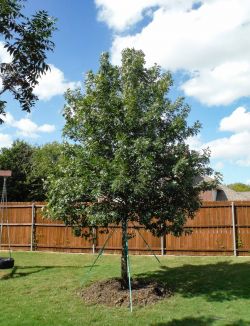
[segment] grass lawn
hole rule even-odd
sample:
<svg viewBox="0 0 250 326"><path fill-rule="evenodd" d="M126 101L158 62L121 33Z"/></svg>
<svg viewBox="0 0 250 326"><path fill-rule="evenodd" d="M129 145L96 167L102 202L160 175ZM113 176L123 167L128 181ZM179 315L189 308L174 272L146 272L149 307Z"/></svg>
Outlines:
<svg viewBox="0 0 250 326"><path fill-rule="evenodd" d="M48 326L87 325L139 325L172 326L186 325L195 326L224 325L241 326L250 325L250 257L229 258L215 257L160 257L161 265L158 264L154 257L136 256L131 256L132 276L153 277L169 284L174 289L175 295L154 305L141 308L135 308L132 314L125 308L113 308L85 305L77 293L83 281L85 285L96 280L120 276L120 257L116 255L102 256L86 279L87 272L95 257L91 255L29 252L14 252L15 266L13 270L0 270L0 326L15 326L26 325L33 326L44 325Z"/></svg>

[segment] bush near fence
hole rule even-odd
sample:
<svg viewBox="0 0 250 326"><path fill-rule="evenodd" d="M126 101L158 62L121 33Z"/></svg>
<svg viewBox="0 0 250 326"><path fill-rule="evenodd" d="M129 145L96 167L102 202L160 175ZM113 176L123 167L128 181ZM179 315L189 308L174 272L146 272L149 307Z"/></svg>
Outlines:
<svg viewBox="0 0 250 326"><path fill-rule="evenodd" d="M159 238L153 236L150 232L145 230L142 226L129 224L129 232L135 236L129 242L129 250L131 254L149 254L153 253L148 249L147 242L155 254L170 255L250 255L250 202L204 202L201 208L196 214L194 219L188 221L185 227L192 230L191 234L176 237L169 235ZM7 212L10 235L11 245L12 250L25 250L75 252L86 253L95 253L102 247L108 235L103 227L96 227L94 231L95 237L87 239L74 236L70 227L65 226L62 221L53 221L43 218L41 209L46 204L42 202L12 202L7 204ZM109 229L114 231L105 248L105 253L119 253L121 249L121 227L113 225ZM8 249L7 236L7 224L5 220L2 226L2 238L1 249Z"/></svg>

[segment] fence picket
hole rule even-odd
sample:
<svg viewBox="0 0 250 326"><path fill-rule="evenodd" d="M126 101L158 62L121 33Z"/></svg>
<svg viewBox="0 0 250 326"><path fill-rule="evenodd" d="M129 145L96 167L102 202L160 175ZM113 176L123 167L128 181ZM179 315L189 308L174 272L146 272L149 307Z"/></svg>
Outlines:
<svg viewBox="0 0 250 326"><path fill-rule="evenodd" d="M193 233L176 238L171 235L165 236L161 238L157 238L148 232L147 233L142 226L135 226L140 228L141 232L146 232L145 234L148 243L155 254L182 255L250 255L250 242L247 236L250 228L250 202L204 202L203 205L197 213L193 221L188 221L187 227L193 229ZM33 203L18 203L7 203L9 220L10 236L12 250L26 250L78 252L95 253L102 244L104 235L98 234L98 230L106 231L100 227L95 227L95 234L89 239L75 237L61 221L51 221L42 217L41 208L46 204L41 202ZM106 253L119 253L121 249L121 228L118 226L111 226L109 230L116 229L115 235L110 240L105 249ZM139 237L138 232L134 232L134 237L130 242L129 249L132 254L151 254ZM6 225L4 224L3 229L1 249L7 249L7 242ZM133 225L129 223L129 229L133 231ZM242 243L237 246L237 241Z"/></svg>

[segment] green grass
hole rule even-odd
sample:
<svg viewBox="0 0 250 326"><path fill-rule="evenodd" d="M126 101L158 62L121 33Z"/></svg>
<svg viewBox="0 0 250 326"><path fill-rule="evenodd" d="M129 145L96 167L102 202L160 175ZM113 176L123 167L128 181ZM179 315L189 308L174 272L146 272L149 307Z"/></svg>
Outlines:
<svg viewBox="0 0 250 326"><path fill-rule="evenodd" d="M77 293L83 281L85 285L96 280L119 276L120 272L119 267L120 257L116 255L101 256L88 278L87 273L94 259L92 255L69 254L14 252L15 266L13 270L0 270L0 326L15 326L26 325L33 326L44 325L48 326L109 325L145 325L164 326L185 325L196 326L223 325L242 326L250 325L250 257L229 258L215 257L168 257L160 258L162 265L158 264L154 257L136 256L131 257L132 276L158 279L165 282L174 289L175 295L154 305L141 308L135 308L132 314L125 308L110 308L102 306L85 305Z"/></svg>

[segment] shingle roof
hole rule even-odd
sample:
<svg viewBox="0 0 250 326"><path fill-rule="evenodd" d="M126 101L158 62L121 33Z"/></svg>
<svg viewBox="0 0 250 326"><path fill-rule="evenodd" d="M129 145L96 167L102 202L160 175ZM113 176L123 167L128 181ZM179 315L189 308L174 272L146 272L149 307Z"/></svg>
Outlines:
<svg viewBox="0 0 250 326"><path fill-rule="evenodd" d="M217 192L215 201L250 201L250 192L237 192L233 190L225 185L219 184L216 188ZM214 180L211 177L207 176L200 176L195 178L195 182L196 184L202 181L203 180L207 182L210 182ZM211 191L205 191L207 192L202 193L201 195L201 199L209 201L212 200L213 196ZM211 192L211 196L209 193Z"/></svg>
<svg viewBox="0 0 250 326"><path fill-rule="evenodd" d="M237 192L231 189L224 185L219 185L217 188L217 195L216 200L219 201L227 200L232 201L237 200L241 201L242 200L250 200L250 192Z"/></svg>

